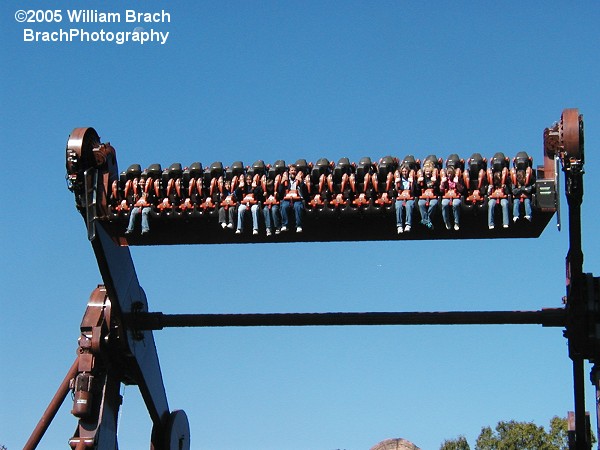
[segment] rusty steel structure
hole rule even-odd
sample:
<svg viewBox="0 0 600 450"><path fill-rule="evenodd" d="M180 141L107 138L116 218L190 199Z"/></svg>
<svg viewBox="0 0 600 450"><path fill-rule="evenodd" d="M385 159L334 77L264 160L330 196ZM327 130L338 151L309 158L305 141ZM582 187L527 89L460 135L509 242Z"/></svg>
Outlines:
<svg viewBox="0 0 600 450"><path fill-rule="evenodd" d="M355 313L235 314L193 314L171 315L150 311L146 296L139 283L128 245L251 242L251 236L236 240L219 238L213 232L204 237L193 231L186 220L166 222L153 227L150 237L129 237L124 235L122 220L115 216L110 204L111 188L119 178L115 150L109 143L102 143L94 128L76 128L67 141L67 176L79 210L82 214L100 271L103 283L92 292L80 327L81 332L78 344L78 356L24 448L28 450L36 448L49 424L69 392L73 395L72 413L79 423L69 442L71 449L117 450L118 446L116 431L121 398L119 392L121 384L133 384L139 387L153 424L149 447L154 450L190 449L189 423L183 410L170 411L152 331L168 327L285 326L400 325L532 324L563 328L573 366L575 411L571 421L570 448L574 450L591 450L591 439L584 404L585 377L583 363L587 360L595 364L590 377L600 399L600 370L597 365L600 357L600 278L583 273L583 253L581 245L581 206L583 198L584 135L582 117L576 109L565 109L559 122L544 130L544 164L536 169L549 193L556 198L559 168L564 174L566 196L569 208L569 251L567 257L567 284L564 308L543 309L538 311L376 312ZM332 239L329 234L305 233L281 241L391 239L391 235L360 234L361 226L352 219L341 239ZM538 209L539 218L534 228L512 232L509 237L536 237L546 227L558 205ZM452 238L486 238L505 237L485 230L472 237L463 231ZM416 239L444 239L443 231L438 234L419 235ZM357 212L357 218L369 221L371 216ZM381 220L376 210L374 221Z"/></svg>

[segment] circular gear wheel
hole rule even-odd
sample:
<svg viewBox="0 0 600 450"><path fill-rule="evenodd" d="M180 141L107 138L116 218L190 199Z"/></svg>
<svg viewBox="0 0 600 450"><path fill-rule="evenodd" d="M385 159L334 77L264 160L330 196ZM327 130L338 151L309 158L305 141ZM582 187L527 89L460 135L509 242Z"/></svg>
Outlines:
<svg viewBox="0 0 600 450"><path fill-rule="evenodd" d="M581 138L583 126L582 118L579 114L578 109L565 109L562 114L561 118L560 139L563 145L566 154L570 159L583 160L583 141Z"/></svg>
<svg viewBox="0 0 600 450"><path fill-rule="evenodd" d="M169 450L190 450L190 433L189 422L186 413L182 410L176 410L171 412L168 420L165 438L165 448Z"/></svg>

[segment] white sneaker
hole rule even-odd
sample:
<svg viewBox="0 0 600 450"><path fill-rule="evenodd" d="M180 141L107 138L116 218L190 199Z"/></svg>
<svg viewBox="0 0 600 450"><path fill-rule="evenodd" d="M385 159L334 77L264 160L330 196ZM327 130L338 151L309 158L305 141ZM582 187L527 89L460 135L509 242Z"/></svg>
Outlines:
<svg viewBox="0 0 600 450"><path fill-rule="evenodd" d="M253 231L253 235L258 235L259 233L257 229L254 229Z"/></svg>
<svg viewBox="0 0 600 450"><path fill-rule="evenodd" d="M302 227L297 227L296 230L297 233L301 233L303 231Z"/></svg>
<svg viewBox="0 0 600 450"><path fill-rule="evenodd" d="M517 215L516 217L515 215L513 218L513 223L516 223L518 219Z"/></svg>
<svg viewBox="0 0 600 450"><path fill-rule="evenodd" d="M404 229L404 232L410 232L411 230L411 225L406 225Z"/></svg>
<svg viewBox="0 0 600 450"><path fill-rule="evenodd" d="M402 234L403 232L403 228L400 226L397 227L397 232L398 234Z"/></svg>
<svg viewBox="0 0 600 450"><path fill-rule="evenodd" d="M270 228L267 228L266 232L266 236L271 236L272 233Z"/></svg>
<svg viewBox="0 0 600 450"><path fill-rule="evenodd" d="M280 230L282 232L286 232L288 230L287 227L288 226L282 226Z"/></svg>
<svg viewBox="0 0 600 450"><path fill-rule="evenodd" d="M279 235L281 231L281 230L280 228L276 228L275 233L277 235Z"/></svg>
<svg viewBox="0 0 600 450"><path fill-rule="evenodd" d="M241 234L241 230L240 229L236 229L235 234Z"/></svg>
<svg viewBox="0 0 600 450"><path fill-rule="evenodd" d="M229 229L233 229L234 227L232 223L228 223L230 224L227 224L227 228Z"/></svg>
<svg viewBox="0 0 600 450"><path fill-rule="evenodd" d="M455 223L454 225L454 229L455 231L459 231L460 229L460 227L458 223Z"/></svg>
<svg viewBox="0 0 600 450"><path fill-rule="evenodd" d="M489 225L489 230L493 230L495 228L494 225Z"/></svg>
<svg viewBox="0 0 600 450"><path fill-rule="evenodd" d="M507 228L510 226L508 224L504 224L503 227L503 228Z"/></svg>
<svg viewBox="0 0 600 450"><path fill-rule="evenodd" d="M221 225L223 229L227 228L227 224L223 222L222 224L221 222Z"/></svg>
<svg viewBox="0 0 600 450"><path fill-rule="evenodd" d="M524 216L524 218L530 222L532 221L532 217L530 216Z"/></svg>
<svg viewBox="0 0 600 450"><path fill-rule="evenodd" d="M451 225L449 224L445 224L447 230L450 230L451 229Z"/></svg>

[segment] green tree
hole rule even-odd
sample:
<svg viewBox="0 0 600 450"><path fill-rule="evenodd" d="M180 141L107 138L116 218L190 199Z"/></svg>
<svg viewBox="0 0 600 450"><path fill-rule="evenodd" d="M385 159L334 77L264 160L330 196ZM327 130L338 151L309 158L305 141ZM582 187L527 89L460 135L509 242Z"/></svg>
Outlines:
<svg viewBox="0 0 600 450"><path fill-rule="evenodd" d="M512 421L506 422L502 421L497 424L494 433L489 426L483 428L476 442L475 450L508 450L512 449L533 450L562 450L561 447L554 447L549 445L549 438L543 427L530 422L520 422Z"/></svg>
<svg viewBox="0 0 600 450"><path fill-rule="evenodd" d="M470 447L465 437L460 435L457 439L453 440L448 440L444 441L444 442L440 448L440 450L470 450Z"/></svg>
<svg viewBox="0 0 600 450"><path fill-rule="evenodd" d="M568 449L568 423L566 419L562 419L556 416L551 419L550 424L550 430L548 434L550 444L555 447L551 448ZM595 438L592 433L592 441L595 442Z"/></svg>
<svg viewBox="0 0 600 450"><path fill-rule="evenodd" d="M568 450L568 433L567 420L563 418L553 417L550 422L549 432L542 427L530 422L502 421L497 424L494 431L488 426L482 428L475 444L475 450ZM441 445L440 450L471 450L465 436L461 436L453 440L447 440ZM595 437L591 438L595 443Z"/></svg>

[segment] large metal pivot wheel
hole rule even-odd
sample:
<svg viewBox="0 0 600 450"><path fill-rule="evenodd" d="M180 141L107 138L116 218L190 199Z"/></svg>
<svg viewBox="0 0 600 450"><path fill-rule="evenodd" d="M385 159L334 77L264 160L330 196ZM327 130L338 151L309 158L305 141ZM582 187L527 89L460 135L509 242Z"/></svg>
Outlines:
<svg viewBox="0 0 600 450"><path fill-rule="evenodd" d="M167 424L165 436L165 450L190 450L190 431L188 419L186 413L182 410L176 410L171 412Z"/></svg>
<svg viewBox="0 0 600 450"><path fill-rule="evenodd" d="M86 170L92 168L100 169L113 179L118 178L115 150L109 143L101 143L100 138L96 131L91 127L74 129L67 142L66 157L66 161L67 175L72 183L81 182Z"/></svg>
<svg viewBox="0 0 600 450"><path fill-rule="evenodd" d="M565 109L562 114L560 123L559 138L567 157L572 160L584 162L583 133L583 116L579 114L578 109Z"/></svg>
<svg viewBox="0 0 600 450"><path fill-rule="evenodd" d="M67 144L66 167L68 176L74 176L81 175L87 168L96 166L93 149L100 146L100 138L95 130L89 127L75 128L69 137Z"/></svg>
<svg viewBox="0 0 600 450"><path fill-rule="evenodd" d="M553 126L544 130L544 153L550 159L558 158L568 165L572 163L584 164L584 145L583 116L579 114L578 109L564 109L560 121L553 124Z"/></svg>

